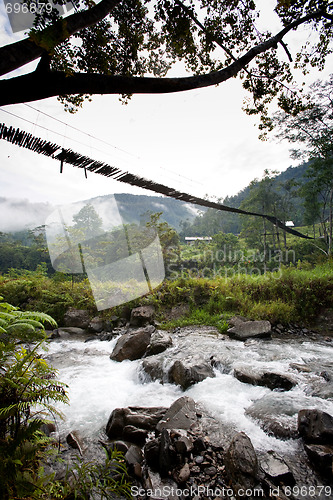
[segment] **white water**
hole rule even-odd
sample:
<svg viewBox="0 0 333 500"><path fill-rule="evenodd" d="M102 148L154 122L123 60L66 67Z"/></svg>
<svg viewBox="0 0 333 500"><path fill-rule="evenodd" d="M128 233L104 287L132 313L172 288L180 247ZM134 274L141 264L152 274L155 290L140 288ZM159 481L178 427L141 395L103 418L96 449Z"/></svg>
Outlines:
<svg viewBox="0 0 333 500"><path fill-rule="evenodd" d="M175 358L191 357L191 352L201 352L206 360L212 355L221 362L221 369L216 371L216 378L208 378L183 392L179 387L168 383L143 381L139 361L124 361L120 363L110 360L109 356L113 349L116 339L110 342L93 341L88 343L73 340L51 341L46 357L52 366L59 370L58 379L69 385L70 406L60 406L67 419L59 424L61 432L66 433L77 428L84 436L94 436L105 427L112 410L117 407L136 406L168 406L179 397L185 394L204 405L211 414L226 428L246 432L251 439L255 448L263 450L273 449L282 452L291 452L297 449L297 440L282 441L267 435L258 425L255 420L246 414L246 410L256 403L263 414L273 414L280 423L296 422L298 410L302 408L319 408L333 415L333 401L309 395L312 384L325 383L319 372L323 370L333 371L332 345L328 343L303 342L299 340L277 341L252 341L244 343L228 339L223 340L211 335L204 335L190 329L184 329L180 336L175 337L175 346L159 356L166 368L170 362L170 354ZM288 392L276 392L264 387L258 387L239 382L232 374L232 369L238 367L250 367L255 370L267 369L291 376L297 381L297 386ZM290 363L306 364L312 368L312 373L301 373L290 367Z"/></svg>

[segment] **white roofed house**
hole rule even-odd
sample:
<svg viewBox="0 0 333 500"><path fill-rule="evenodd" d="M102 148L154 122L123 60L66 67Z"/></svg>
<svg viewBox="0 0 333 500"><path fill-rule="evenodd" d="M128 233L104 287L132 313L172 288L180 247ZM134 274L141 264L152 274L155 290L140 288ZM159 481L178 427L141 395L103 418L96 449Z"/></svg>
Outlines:
<svg viewBox="0 0 333 500"><path fill-rule="evenodd" d="M198 241L203 241L208 242L212 241L212 237L207 236L203 237L197 236L199 237L194 236L196 237L185 237L185 243L189 245L193 244Z"/></svg>

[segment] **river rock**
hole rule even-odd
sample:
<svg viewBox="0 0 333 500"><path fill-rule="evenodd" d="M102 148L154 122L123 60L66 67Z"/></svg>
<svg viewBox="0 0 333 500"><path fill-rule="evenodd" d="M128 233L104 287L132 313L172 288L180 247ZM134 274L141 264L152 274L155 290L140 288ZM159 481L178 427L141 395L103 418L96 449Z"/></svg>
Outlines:
<svg viewBox="0 0 333 500"><path fill-rule="evenodd" d="M110 439L123 439L134 443L143 444L149 432L154 430L157 424L165 415L167 408L161 407L129 407L127 408L116 408L111 414L106 427L106 433Z"/></svg>
<svg viewBox="0 0 333 500"><path fill-rule="evenodd" d="M158 439L152 439L149 441L147 441L144 447L144 454L146 461L147 465L153 469L153 470L157 471L159 466L159 455L160 443Z"/></svg>
<svg viewBox="0 0 333 500"><path fill-rule="evenodd" d="M126 359L133 360L140 359L145 353L150 341L151 336L155 329L155 326L150 325L145 328L129 331L123 335L119 338L113 351L110 356L112 360L120 362Z"/></svg>
<svg viewBox="0 0 333 500"><path fill-rule="evenodd" d="M74 449L77 449L82 456L83 452L83 445L82 438L78 430L74 430L67 435L66 440L69 446Z"/></svg>
<svg viewBox="0 0 333 500"><path fill-rule="evenodd" d="M194 427L197 422L197 417L196 412L195 403L193 399L187 396L183 396L175 401L165 413L163 417L156 427L157 431L162 431L164 429L189 429Z"/></svg>
<svg viewBox="0 0 333 500"><path fill-rule="evenodd" d="M325 444L329 444L333 443L333 417L327 413L317 409L301 409L298 414L298 430L300 435L302 436L306 443Z"/></svg>
<svg viewBox="0 0 333 500"><path fill-rule="evenodd" d="M311 462L316 469L326 478L331 480L333 476L333 446L331 445L310 444L306 444L304 447L307 454Z"/></svg>
<svg viewBox="0 0 333 500"><path fill-rule="evenodd" d="M208 377L214 378L215 376L213 369L211 365L203 362L199 364L178 360L172 365L168 373L169 382L174 383L181 386L182 389L185 390L192 385L203 380Z"/></svg>
<svg viewBox="0 0 333 500"><path fill-rule="evenodd" d="M104 329L104 322L100 317L96 316L97 317L92 318L88 326L89 331L97 333L101 333Z"/></svg>
<svg viewBox="0 0 333 500"><path fill-rule="evenodd" d="M171 445L170 431L168 429L164 428L161 432L159 443L159 471L162 477L168 477L170 471L173 467L175 463L176 454Z"/></svg>
<svg viewBox="0 0 333 500"><path fill-rule="evenodd" d="M141 365L144 371L153 381L156 380L163 380L164 373L163 370L163 366L162 366L160 361L155 359L148 359L150 358L142 360L142 365Z"/></svg>
<svg viewBox="0 0 333 500"><path fill-rule="evenodd" d="M57 338L68 339L72 337L76 339L76 340L81 339L83 340L87 338L87 331L79 327L60 327L62 328L58 328L55 332L52 333L57 333L56 336L52 335L52 338Z"/></svg>
<svg viewBox="0 0 333 500"><path fill-rule="evenodd" d="M90 316L88 311L86 310L80 310L73 308L69 308L71 309L68 309L64 316L64 325L67 327L76 327L84 329L88 328L90 321Z"/></svg>
<svg viewBox="0 0 333 500"><path fill-rule="evenodd" d="M295 480L291 471L285 461L276 453L270 449L260 461L260 467L269 478L272 481L277 485L281 483L289 485L295 485Z"/></svg>
<svg viewBox="0 0 333 500"><path fill-rule="evenodd" d="M227 450L225 457L225 462L226 472L232 484L234 491L236 492L241 489L245 489L253 490L257 482L258 472L258 459L250 439L243 431L234 436Z"/></svg>
<svg viewBox="0 0 333 500"><path fill-rule="evenodd" d="M278 373L270 372L257 373L252 370L244 367L234 370L234 375L239 381L253 385L262 386L267 387L272 390L276 389L285 391L289 390L297 384L293 380L286 376Z"/></svg>
<svg viewBox="0 0 333 500"><path fill-rule="evenodd" d="M227 330L229 336L238 340L245 340L249 338L258 338L270 336L271 332L271 326L270 322L265 320L255 321L242 321L240 320L233 326Z"/></svg>
<svg viewBox="0 0 333 500"><path fill-rule="evenodd" d="M158 330L156 330L156 331L152 333L150 341L150 343L145 354L145 356L149 356L153 355L158 354L164 351L168 348L172 346L172 339L170 335L165 332Z"/></svg>
<svg viewBox="0 0 333 500"><path fill-rule="evenodd" d="M143 460L143 455L142 451L140 447L135 445L130 445L130 446L125 454L125 459L126 463L130 466L135 466L136 463L141 464Z"/></svg>
<svg viewBox="0 0 333 500"><path fill-rule="evenodd" d="M132 309L130 317L130 322L131 326L143 326L149 323L153 320L153 315L154 317L155 310L154 306L149 305L147 306L142 306Z"/></svg>

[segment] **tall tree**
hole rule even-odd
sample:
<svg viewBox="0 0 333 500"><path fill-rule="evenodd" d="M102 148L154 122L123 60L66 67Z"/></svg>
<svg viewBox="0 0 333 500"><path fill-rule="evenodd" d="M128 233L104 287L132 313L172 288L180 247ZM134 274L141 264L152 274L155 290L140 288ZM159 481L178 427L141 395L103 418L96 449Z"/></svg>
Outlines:
<svg viewBox="0 0 333 500"><path fill-rule="evenodd" d="M316 81L311 87L308 108L296 115L291 113L281 112L275 115L275 122L279 128L279 137L300 145L299 149L293 149L293 157L306 157L310 162L306 174L307 181L301 191L305 201L305 207L307 220L314 224L317 216L321 223L325 237L327 241L328 254L332 255L333 241L333 123L333 74L327 82Z"/></svg>
<svg viewBox="0 0 333 500"><path fill-rule="evenodd" d="M121 94L125 96L136 93L159 93L176 92L218 84L236 76L242 78L244 87L250 91L252 98L246 105L247 113L261 113L263 126L267 125L267 105L276 95L282 108L298 110L301 103L294 90L292 71L292 54L287 45L289 35L297 29L305 36L305 44L295 56L296 66L305 69L314 66L323 68L330 50L332 39L333 1L327 0L270 0L267 5L272 15L263 14L260 0L187 0L107 0L102 0L96 4L91 0L72 0L76 12L62 19L56 9L37 16L34 27L24 39L0 48L0 74L4 75L33 61L39 61L35 71L0 80L0 105L31 101L59 95L71 111L83 103L84 98L92 94ZM182 61L192 76L173 78L164 77L177 61ZM268 21L269 17L279 21L280 26L273 34ZM266 20L266 27L262 30L257 26ZM27 0L27 5L36 5L34 0ZM65 4L67 0L57 0L57 4Z"/></svg>

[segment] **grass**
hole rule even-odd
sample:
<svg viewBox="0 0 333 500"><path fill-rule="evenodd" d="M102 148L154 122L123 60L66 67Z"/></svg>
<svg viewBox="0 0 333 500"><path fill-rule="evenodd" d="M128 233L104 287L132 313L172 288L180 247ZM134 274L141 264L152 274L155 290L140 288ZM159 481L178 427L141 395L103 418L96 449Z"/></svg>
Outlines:
<svg viewBox="0 0 333 500"><path fill-rule="evenodd" d="M323 308L333 308L333 262L329 261L313 267L308 264L289 267L283 267L277 272L259 276L251 276L243 274L228 278L180 278L165 281L149 295L137 299L125 305L103 311L102 316L121 315L123 308L134 307L139 305L152 304L156 307L158 320L166 322L168 312L173 306L184 303L189 304L189 312L179 320L167 323L170 327L200 324L215 326L223 331L225 327L223 322L236 313L252 319L267 319L274 323L283 323L298 322L305 325L310 324ZM88 280L74 281L64 275L57 274L50 278L41 271L33 273L10 273L0 277L0 293L6 301L25 310L37 310L48 313L55 318L58 323L62 324L64 314L69 307L88 310L93 315L97 313Z"/></svg>

